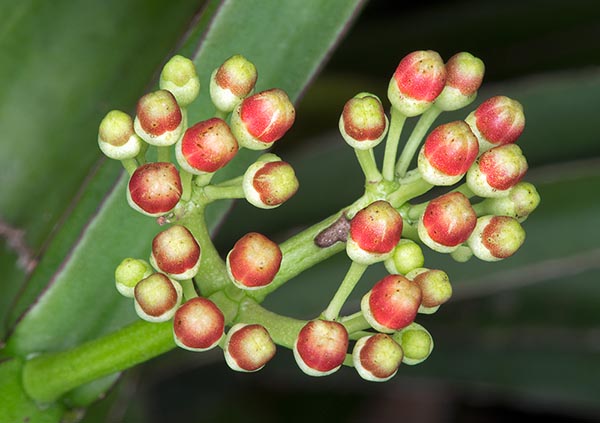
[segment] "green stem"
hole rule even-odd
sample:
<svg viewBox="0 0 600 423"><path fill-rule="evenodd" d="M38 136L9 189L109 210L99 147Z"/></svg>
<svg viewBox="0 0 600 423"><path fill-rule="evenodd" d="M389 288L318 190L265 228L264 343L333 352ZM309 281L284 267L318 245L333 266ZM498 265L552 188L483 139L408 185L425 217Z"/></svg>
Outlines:
<svg viewBox="0 0 600 423"><path fill-rule="evenodd" d="M406 222L403 226L402 234L402 238L406 239L410 239L416 242L420 242L420 239L418 234L418 230L416 225L411 225L407 223Z"/></svg>
<svg viewBox="0 0 600 423"><path fill-rule="evenodd" d="M192 191L192 182L193 174L183 169L179 169L180 176L182 185L182 194L181 199L188 202L191 197Z"/></svg>
<svg viewBox="0 0 600 423"><path fill-rule="evenodd" d="M346 275L328 306L322 314L323 319L328 320L336 320L342 307L358 282L366 270L368 266L353 261Z"/></svg>
<svg viewBox="0 0 600 423"><path fill-rule="evenodd" d="M467 197L467 198L471 198L475 196L475 193L469 188L467 183L464 183L459 186L451 191L449 192L457 192L461 193Z"/></svg>
<svg viewBox="0 0 600 423"><path fill-rule="evenodd" d="M134 173L138 166L136 159L132 158L128 159L125 159L121 160L121 162L123 166L126 170L130 176Z"/></svg>
<svg viewBox="0 0 600 423"><path fill-rule="evenodd" d="M362 170L365 176L367 183L375 183L381 181L382 176L377 167L374 156L373 149L364 150L356 149L355 150L356 155Z"/></svg>
<svg viewBox="0 0 600 423"><path fill-rule="evenodd" d="M350 334L349 335L349 339L354 340L358 340L366 336L370 336L374 334L372 332L364 331L357 331Z"/></svg>
<svg viewBox="0 0 600 423"><path fill-rule="evenodd" d="M419 178L408 184L402 185L394 192L388 196L388 201L393 207L398 208L405 204L408 201L414 198L424 194L430 190L434 186L428 183L421 178Z"/></svg>
<svg viewBox="0 0 600 423"><path fill-rule="evenodd" d="M241 185L243 181L243 175L218 183L219 184L215 184L212 186L219 187L224 187L237 185Z"/></svg>
<svg viewBox="0 0 600 423"><path fill-rule="evenodd" d="M160 146L158 147L157 148L157 158L158 162L170 162L170 147L168 146Z"/></svg>
<svg viewBox="0 0 600 423"><path fill-rule="evenodd" d="M68 351L41 355L34 358L25 363L23 371L23 386L26 392L34 399L39 402L50 402L55 400L65 393L76 387L106 375L121 371L143 362L168 351L175 347L172 332L172 322L154 323L139 321L116 332L81 345Z"/></svg>
<svg viewBox="0 0 600 423"><path fill-rule="evenodd" d="M245 197L244 191L242 186L238 185L228 186L220 186L208 185L204 187L204 192L209 202L221 199L236 199Z"/></svg>
<svg viewBox="0 0 600 423"><path fill-rule="evenodd" d="M136 157L136 159L140 166L145 164L146 162L146 154L149 146L150 145L145 142L142 141L142 143L140 151Z"/></svg>
<svg viewBox="0 0 600 423"><path fill-rule="evenodd" d="M396 173L402 178L405 174L422 140L430 127L442 111L442 110L434 105L422 114L411 134L404 148L396 165Z"/></svg>
<svg viewBox="0 0 600 423"><path fill-rule="evenodd" d="M192 279L187 279L185 280L181 280L180 283L182 287L183 291L184 300L186 301L192 298L198 297L198 295L195 288L194 283Z"/></svg>
<svg viewBox="0 0 600 423"><path fill-rule="evenodd" d="M391 117L390 128L387 137L383 165L383 178L389 181L394 181L394 169L400 137L404 124L406 120L406 116L392 106L390 112Z"/></svg>
<svg viewBox="0 0 600 423"><path fill-rule="evenodd" d="M227 120L226 119L229 114L228 112L223 111L219 109L216 109L214 115L214 116L223 120Z"/></svg>
<svg viewBox="0 0 600 423"><path fill-rule="evenodd" d="M358 312L349 317L341 322L344 326L348 332L350 334L367 329L371 327L364 317L362 312Z"/></svg>
<svg viewBox="0 0 600 423"><path fill-rule="evenodd" d="M207 173L205 174L197 175L194 179L195 186L196 185L202 187L208 185L214 175L214 173Z"/></svg>

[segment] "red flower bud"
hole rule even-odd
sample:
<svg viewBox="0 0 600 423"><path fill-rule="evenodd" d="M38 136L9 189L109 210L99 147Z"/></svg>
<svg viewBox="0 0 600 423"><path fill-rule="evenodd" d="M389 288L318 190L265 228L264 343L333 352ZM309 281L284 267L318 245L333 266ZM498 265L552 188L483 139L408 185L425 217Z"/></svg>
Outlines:
<svg viewBox="0 0 600 423"><path fill-rule="evenodd" d="M515 142L524 130L525 120L522 105L517 101L504 96L497 96L489 99L484 102L473 112L465 119L479 140L480 148L482 152L494 147Z"/></svg>
<svg viewBox="0 0 600 423"><path fill-rule="evenodd" d="M360 93L346 103L339 121L339 128L342 135L345 140L351 147L362 150L366 150L374 147L382 141L387 131L389 123L381 102L378 97L368 93Z"/></svg>
<svg viewBox="0 0 600 423"><path fill-rule="evenodd" d="M153 238L150 264L158 270L167 274L174 279L180 280L191 279L197 274L200 265L201 249L197 241L188 229L183 226L175 225L170 228L161 232Z"/></svg>
<svg viewBox="0 0 600 423"><path fill-rule="evenodd" d="M392 378L396 373L402 361L403 353L402 348L390 336L381 333L373 335L362 337L356 343L352 353L354 367L362 378L370 381L383 382Z"/></svg>
<svg viewBox="0 0 600 423"><path fill-rule="evenodd" d="M402 218L397 210L392 207L388 202L380 200L372 203L358 212L352 219L350 223L350 229L346 247L347 254L353 260L359 263L366 264L370 264L384 260L390 256L393 250L400 240L402 232L403 224Z"/></svg>
<svg viewBox="0 0 600 423"><path fill-rule="evenodd" d="M121 160L133 158L138 155L141 149L142 143L141 139L135 134L131 117L125 113L118 110L113 110L106 115L100 124L98 138L98 143L101 150L107 157L117 160Z"/></svg>
<svg viewBox="0 0 600 423"><path fill-rule="evenodd" d="M193 126L187 129L183 137L177 142L176 149L176 157L178 162L183 169L195 175L215 172L228 164L231 159L235 156L238 150L238 144L229 127L226 122L218 118L213 118L208 120L200 122Z"/></svg>
<svg viewBox="0 0 600 423"><path fill-rule="evenodd" d="M454 251L458 246L466 241L472 232L476 225L477 217L468 199L462 194L458 192L453 192L438 197L430 201L419 221L418 226L418 233L421 240L433 250L446 253Z"/></svg>
<svg viewBox="0 0 600 423"><path fill-rule="evenodd" d="M136 115L134 123L135 132L145 141L150 144L158 146L169 146L175 144L180 136L183 128L181 110L175 98L172 93L163 89L147 94L140 98L137 105Z"/></svg>
<svg viewBox="0 0 600 423"><path fill-rule="evenodd" d="M441 270L432 270L424 268L419 268L410 272L405 276L420 287L422 294L422 301L418 313L429 314L435 313L441 305L449 300L452 294L452 288L447 274Z"/></svg>
<svg viewBox="0 0 600 423"><path fill-rule="evenodd" d="M193 351L204 351L215 347L224 335L224 316L220 309L209 299L201 297L196 297L189 300L180 307L175 313L173 326L174 338L176 344L182 348Z"/></svg>
<svg viewBox="0 0 600 423"><path fill-rule="evenodd" d="M388 275L375 284L371 290L362 298L361 305L361 309L366 320L376 331L389 333L404 328L414 321L418 310L422 300L422 295L419 286L402 275Z"/></svg>
<svg viewBox="0 0 600 423"><path fill-rule="evenodd" d="M393 106L408 117L419 115L429 108L444 88L446 77L446 72L444 64L438 53L433 51L416 51L404 57L400 62L390 82L388 89L388 97Z"/></svg>
<svg viewBox="0 0 600 423"><path fill-rule="evenodd" d="M253 91L258 76L254 64L241 55L235 55L226 60L222 65L213 72L211 76L210 89L211 100L218 109L225 112L230 112L247 96Z"/></svg>
<svg viewBox="0 0 600 423"><path fill-rule="evenodd" d="M276 347L268 332L263 326L256 324L235 324L229 331L226 338L224 349L224 355L227 363L231 369L243 372L253 372L262 369L273 357L276 351Z"/></svg>
<svg viewBox="0 0 600 423"><path fill-rule="evenodd" d="M255 289L263 287L271 283L279 270L282 259L282 254L278 245L263 235L258 233L253 232L245 235L237 242L227 256L226 261L227 270L230 278L239 289Z"/></svg>
<svg viewBox="0 0 600 423"><path fill-rule="evenodd" d="M172 318L182 299L182 289L178 282L172 280L162 273L155 273L136 284L134 291L135 309L139 317L150 322L163 322Z"/></svg>
<svg viewBox="0 0 600 423"><path fill-rule="evenodd" d="M431 334L422 326L416 323L412 323L412 324L403 329L392 336L395 341L402 347L404 354L402 361L404 364L411 365L416 365L426 360L433 350L434 344Z"/></svg>
<svg viewBox="0 0 600 423"><path fill-rule="evenodd" d="M254 150L263 150L269 148L273 143L281 138L291 127L295 118L295 108L284 91L279 89L272 89L267 91L260 92L245 99L236 107L231 118L231 128L240 146Z"/></svg>
<svg viewBox="0 0 600 423"><path fill-rule="evenodd" d="M469 169L478 156L479 146L477 139L464 121L455 121L437 127L429 134L420 152L418 159L418 167L424 180L433 185L449 186L457 183Z"/></svg>
<svg viewBox="0 0 600 423"><path fill-rule="evenodd" d="M445 111L457 110L470 104L475 98L478 90L482 82L485 70L484 62L467 52L461 52L451 57L445 65L446 71L446 83L442 92L435 101L436 106Z"/></svg>
<svg viewBox="0 0 600 423"><path fill-rule="evenodd" d="M299 187L299 183L292 167L288 162L281 161L277 156L273 155L267 159L258 158L260 159L251 165L244 174L242 186L246 200L256 207L266 209L276 208L292 197L297 191Z"/></svg>
<svg viewBox="0 0 600 423"><path fill-rule="evenodd" d="M508 195L509 190L519 182L524 176L528 168L527 162L520 148L514 144L509 144L490 149L480 156L473 166L469 170L467 174L467 183L470 189L477 195L481 197L500 197Z"/></svg>
<svg viewBox="0 0 600 423"><path fill-rule="evenodd" d="M468 244L475 256L484 261L497 261L511 256L519 249L524 242L525 238L525 232L520 224L516 219L506 216L485 216L479 218L476 227L468 241Z"/></svg>
<svg viewBox="0 0 600 423"><path fill-rule="evenodd" d="M341 366L346 356L349 340L347 331L343 325L333 321L315 320L307 323L301 330L294 345L293 352L297 363L303 372L311 376L324 376L336 372Z"/></svg>
<svg viewBox="0 0 600 423"><path fill-rule="evenodd" d="M128 202L133 209L149 216L160 216L172 210L180 200L182 192L181 180L178 172L176 168L172 163L160 162L156 163L148 163L142 166L138 167L131 177L128 184L127 197Z"/></svg>

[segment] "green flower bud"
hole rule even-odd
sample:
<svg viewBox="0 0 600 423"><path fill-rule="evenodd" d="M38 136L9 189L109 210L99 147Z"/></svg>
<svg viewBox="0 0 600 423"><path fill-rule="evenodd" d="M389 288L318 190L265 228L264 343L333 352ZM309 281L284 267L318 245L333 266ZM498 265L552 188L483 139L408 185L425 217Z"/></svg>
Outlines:
<svg viewBox="0 0 600 423"><path fill-rule="evenodd" d="M170 91L175 98L178 104L182 107L186 107L196 99L200 90L200 83L194 63L189 59L180 55L175 55L164 66L160 76L159 84L161 89Z"/></svg>
<svg viewBox="0 0 600 423"><path fill-rule="evenodd" d="M133 298L134 296L134 289L137 283L151 275L153 271L150 265L146 261L132 258L125 258L117 267L115 271L115 279L116 287L120 294L126 297Z"/></svg>
<svg viewBox="0 0 600 423"><path fill-rule="evenodd" d="M416 365L426 360L433 350L434 344L431 334L422 326L413 322L413 323L400 331L395 333L392 337L402 348L404 352L402 363L409 365Z"/></svg>

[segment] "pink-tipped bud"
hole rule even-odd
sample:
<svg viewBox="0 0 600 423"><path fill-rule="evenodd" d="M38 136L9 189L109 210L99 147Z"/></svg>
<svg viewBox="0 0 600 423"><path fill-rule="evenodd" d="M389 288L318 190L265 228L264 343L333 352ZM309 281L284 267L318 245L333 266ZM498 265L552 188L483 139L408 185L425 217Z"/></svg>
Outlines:
<svg viewBox="0 0 600 423"><path fill-rule="evenodd" d="M268 332L263 326L256 324L235 324L229 331L225 340L224 353L226 362L230 368L236 371L247 372L254 372L263 368L273 357L276 351L276 347Z"/></svg>
<svg viewBox="0 0 600 423"><path fill-rule="evenodd" d="M388 89L388 97L392 105L404 115L410 117L421 114L431 106L444 87L446 76L446 71L443 61L438 53L430 51L416 51L405 56L400 62L390 82Z"/></svg>
<svg viewBox="0 0 600 423"><path fill-rule="evenodd" d="M231 119L231 128L240 146L254 150L263 150L268 148L289 130L294 122L295 116L295 110L293 105L285 92L279 89L270 89L253 95L243 100L234 110Z"/></svg>
<svg viewBox="0 0 600 423"><path fill-rule="evenodd" d="M510 189L516 185L524 176L528 169L528 165L526 159L521 150L516 144L508 144L491 149L482 154L469 170L467 174L467 183L470 189L477 195L481 197L502 197L508 195Z"/></svg>
<svg viewBox="0 0 600 423"><path fill-rule="evenodd" d="M540 197L534 185L530 183L521 181L509 190L508 196L496 198L491 198L484 201L486 207L486 211L490 214L508 216L512 217L522 222L537 208L540 202Z"/></svg>
<svg viewBox="0 0 600 423"><path fill-rule="evenodd" d="M407 326L414 321L422 300L422 295L419 286L402 275L388 275L375 284L371 290L361 299L361 309L366 320L376 331L390 333L399 330Z"/></svg>
<svg viewBox="0 0 600 423"><path fill-rule="evenodd" d="M238 144L229 127L226 122L219 118L212 118L208 120L200 122L187 129L182 138L177 142L176 149L176 157L179 164L184 170L197 175L215 172L229 163L237 153L238 149Z"/></svg>
<svg viewBox="0 0 600 423"><path fill-rule="evenodd" d="M425 210L418 223L418 232L420 240L433 250L444 253L449 253L457 249L460 245L466 241L473 231L477 221L477 216L470 203L467 197L458 192L453 192L438 197L430 201Z"/></svg>
<svg viewBox="0 0 600 423"><path fill-rule="evenodd" d="M200 83L194 63L189 59L180 55L175 55L166 63L160 75L159 85L162 90L167 90L173 94L178 104L182 107L186 107L196 99L200 90Z"/></svg>
<svg viewBox="0 0 600 423"><path fill-rule="evenodd" d="M382 141L388 129L389 123L380 100L377 96L367 93L360 93L346 103L339 121L339 129L345 141L352 147L361 150L366 150L374 147Z"/></svg>
<svg viewBox="0 0 600 423"><path fill-rule="evenodd" d="M142 141L135 133L133 127L133 122L130 116L123 112L118 110L113 110L106 115L101 122L99 128L98 141L99 147L104 154L111 159L120 160L128 159L136 157L141 150L142 145Z"/></svg>
<svg viewBox="0 0 600 423"><path fill-rule="evenodd" d="M151 265L159 271L167 274L174 279L180 280L191 279L197 274L200 265L201 253L201 249L197 241L188 229L183 226L175 225L161 232L154 237L152 244L152 251L150 259Z"/></svg>
<svg viewBox="0 0 600 423"><path fill-rule="evenodd" d="M352 354L354 366L357 371L362 378L369 381L382 382L389 380L395 375L402 361L403 355L402 348L390 336L380 333L374 335L362 337L355 344Z"/></svg>
<svg viewBox="0 0 600 423"><path fill-rule="evenodd" d="M294 170L290 164L281 160L276 155L265 155L260 158L247 169L243 177L242 185L245 197L248 202L256 207L264 209L271 209L279 206L291 198L297 191L299 187L299 183L295 175Z"/></svg>
<svg viewBox="0 0 600 423"><path fill-rule="evenodd" d="M175 98L171 92L164 90L160 90L146 94L140 98L137 105L136 116L134 122L135 132L145 141L149 144L159 146L169 146L175 144L181 135L183 129L182 116L182 112Z"/></svg>
<svg viewBox="0 0 600 423"><path fill-rule="evenodd" d="M150 322L163 322L172 318L182 299L182 289L178 282L172 280L162 273L155 273L136 284L134 291L135 309L139 317Z"/></svg>
<svg viewBox="0 0 600 423"><path fill-rule="evenodd" d="M401 239L394 249L392 254L384 263L386 270L391 274L400 274L405 275L413 269L422 267L424 264L424 256L421 247L413 241L408 239Z"/></svg>
<svg viewBox="0 0 600 423"><path fill-rule="evenodd" d="M402 347L404 354L402 361L404 364L411 365L416 365L426 360L432 352L434 345L433 339L430 333L422 326L416 323L412 323L412 324L403 329L392 336L395 341Z"/></svg>
<svg viewBox="0 0 600 423"><path fill-rule="evenodd" d="M173 325L173 330L175 343L180 347L192 351L205 351L215 347L224 336L224 316L220 309L209 299L201 297L195 297L184 303L175 313Z"/></svg>
<svg viewBox="0 0 600 423"><path fill-rule="evenodd" d="M358 212L352 219L350 223L350 229L346 247L347 254L353 261L363 264L370 264L384 260L390 257L402 234L403 222L402 218L398 211L394 208L386 201L379 200L372 203Z"/></svg>
<svg viewBox="0 0 600 423"><path fill-rule="evenodd" d="M464 121L456 121L436 127L428 136L418 156L418 168L424 180L433 185L449 186L458 182L469 169L478 156L479 146L477 139L468 126Z"/></svg>
<svg viewBox="0 0 600 423"><path fill-rule="evenodd" d="M303 372L311 376L325 376L333 373L339 369L343 363L345 359L349 341L348 333L343 325L333 321L315 320L307 323L300 331L294 345L293 350L294 356L298 365Z"/></svg>
<svg viewBox="0 0 600 423"><path fill-rule="evenodd" d="M483 216L478 219L476 227L468 241L468 244L475 256L484 261L497 261L512 256L521 246L525 240L525 231L517 220L511 217L505 216Z"/></svg>
<svg viewBox="0 0 600 423"><path fill-rule="evenodd" d="M151 275L153 271L151 267L146 261L132 258L126 258L118 265L115 271L115 281L118 292L125 297L133 298L135 286L143 279L144 279Z"/></svg>
<svg viewBox="0 0 600 423"><path fill-rule="evenodd" d="M127 197L128 202L133 209L141 213L151 216L159 216L169 212L175 207L181 198L182 188L180 176L178 171L172 163L162 162L156 163L148 163L142 166L138 167L131 177L128 184Z"/></svg>
<svg viewBox="0 0 600 423"><path fill-rule="evenodd" d="M226 60L223 64L212 73L210 84L210 93L211 99L216 108L224 112L231 112L244 98L252 93L257 79L257 71L254 64L241 55L235 55Z"/></svg>
<svg viewBox="0 0 600 423"><path fill-rule="evenodd" d="M457 110L468 105L476 98L477 92L482 82L485 70L484 63L478 58L467 52L461 52L451 57L445 65L446 71L446 83L444 89L435 101L436 106L442 110L447 111Z"/></svg>
<svg viewBox="0 0 600 423"><path fill-rule="evenodd" d="M228 254L226 260L227 271L232 282L241 289L251 290L263 287L271 283L279 270L282 259L282 254L278 244L272 241L265 236L259 233L252 232L245 235L237 241L233 248Z"/></svg>
<svg viewBox="0 0 600 423"><path fill-rule="evenodd" d="M418 312L424 314L432 314L436 312L440 306L449 300L452 295L452 287L450 283L448 275L444 271L440 270L422 268L418 268L408 273L406 277L414 282L420 287L422 294L422 300Z"/></svg>
<svg viewBox="0 0 600 423"><path fill-rule="evenodd" d="M465 119L478 139L480 144L480 151L483 152L493 147L516 142L524 129L525 123L525 118L522 105L517 101L504 96L497 96L489 99L484 102L473 112Z"/></svg>

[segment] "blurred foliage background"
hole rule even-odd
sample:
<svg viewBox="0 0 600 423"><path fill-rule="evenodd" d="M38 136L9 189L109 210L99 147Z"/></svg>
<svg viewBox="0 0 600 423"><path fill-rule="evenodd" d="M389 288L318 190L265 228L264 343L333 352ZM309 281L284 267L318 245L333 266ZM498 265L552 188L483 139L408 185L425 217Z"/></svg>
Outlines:
<svg viewBox="0 0 600 423"><path fill-rule="evenodd" d="M177 350L126 373L103 400L92 405L84 417L84 422L239 421L321 421L498 422L522 417L532 421L600 421L600 284L600 143L597 126L600 103L600 50L594 46L600 38L600 3L593 1L447 1L397 2L373 0L366 5L326 65L299 100L295 126L274 151L295 167L302 187L295 198L279 209L263 211L236 202L216 236L217 247L225 253L246 231L261 231L279 240L345 206L361 193L362 175L353 155L335 129L344 102L360 91L370 91L385 99L388 80L401 57L412 50L435 49L446 59L458 51L470 51L486 63L486 77L477 101L465 111L442 115L438 122L463 118L480 102L493 95L508 95L523 103L528 123L520 142L531 168L526 180L535 183L543 199L539 208L524 224L528 239L517 255L503 262L457 264L438 254L427 254L426 266L446 269L456 290L452 301L435 314L417 319L433 334L436 346L430 359L416 367L403 366L393 380L384 384L367 383L347 368L327 378L314 379L301 374L288 350L280 352L269 366L257 374L237 374L228 369L218 350L199 355ZM89 212L114 182L115 169L99 168L93 190L79 191L82 181L96 165L95 130L100 119L109 108L133 109L136 97L151 88L163 60L174 51L200 6L211 8L216 3L181 0L168 9L156 1L83 2L79 8L66 1L56 3L24 2L18 7L0 4L0 16L7 17L0 27L0 127L4 128L0 144L0 230L2 235L0 315L5 322L0 332L3 337L19 314L8 309L38 259L50 261L45 267L57 266L79 232L61 233L62 219L81 220L75 228L84 227L87 216L68 214L72 197L88 203ZM301 275L266 300L269 308L296 317L311 318L323 310L349 265L342 254ZM348 307L357 307L360 296L384 271L377 266L364 277ZM51 7L65 7L60 22L43 20ZM28 289L16 309L27 307L38 290ZM61 149L31 140L68 140ZM48 273L34 276L33 283L47 283ZM96 66L99 60L111 60L112 68ZM119 324L107 318L101 331ZM45 254L52 238L54 254ZM57 36L45 36L67 25ZM123 36L109 42L113 31ZM90 50L82 38L96 46ZM76 126L64 126L65 118ZM103 26L87 24L92 19Z"/></svg>

